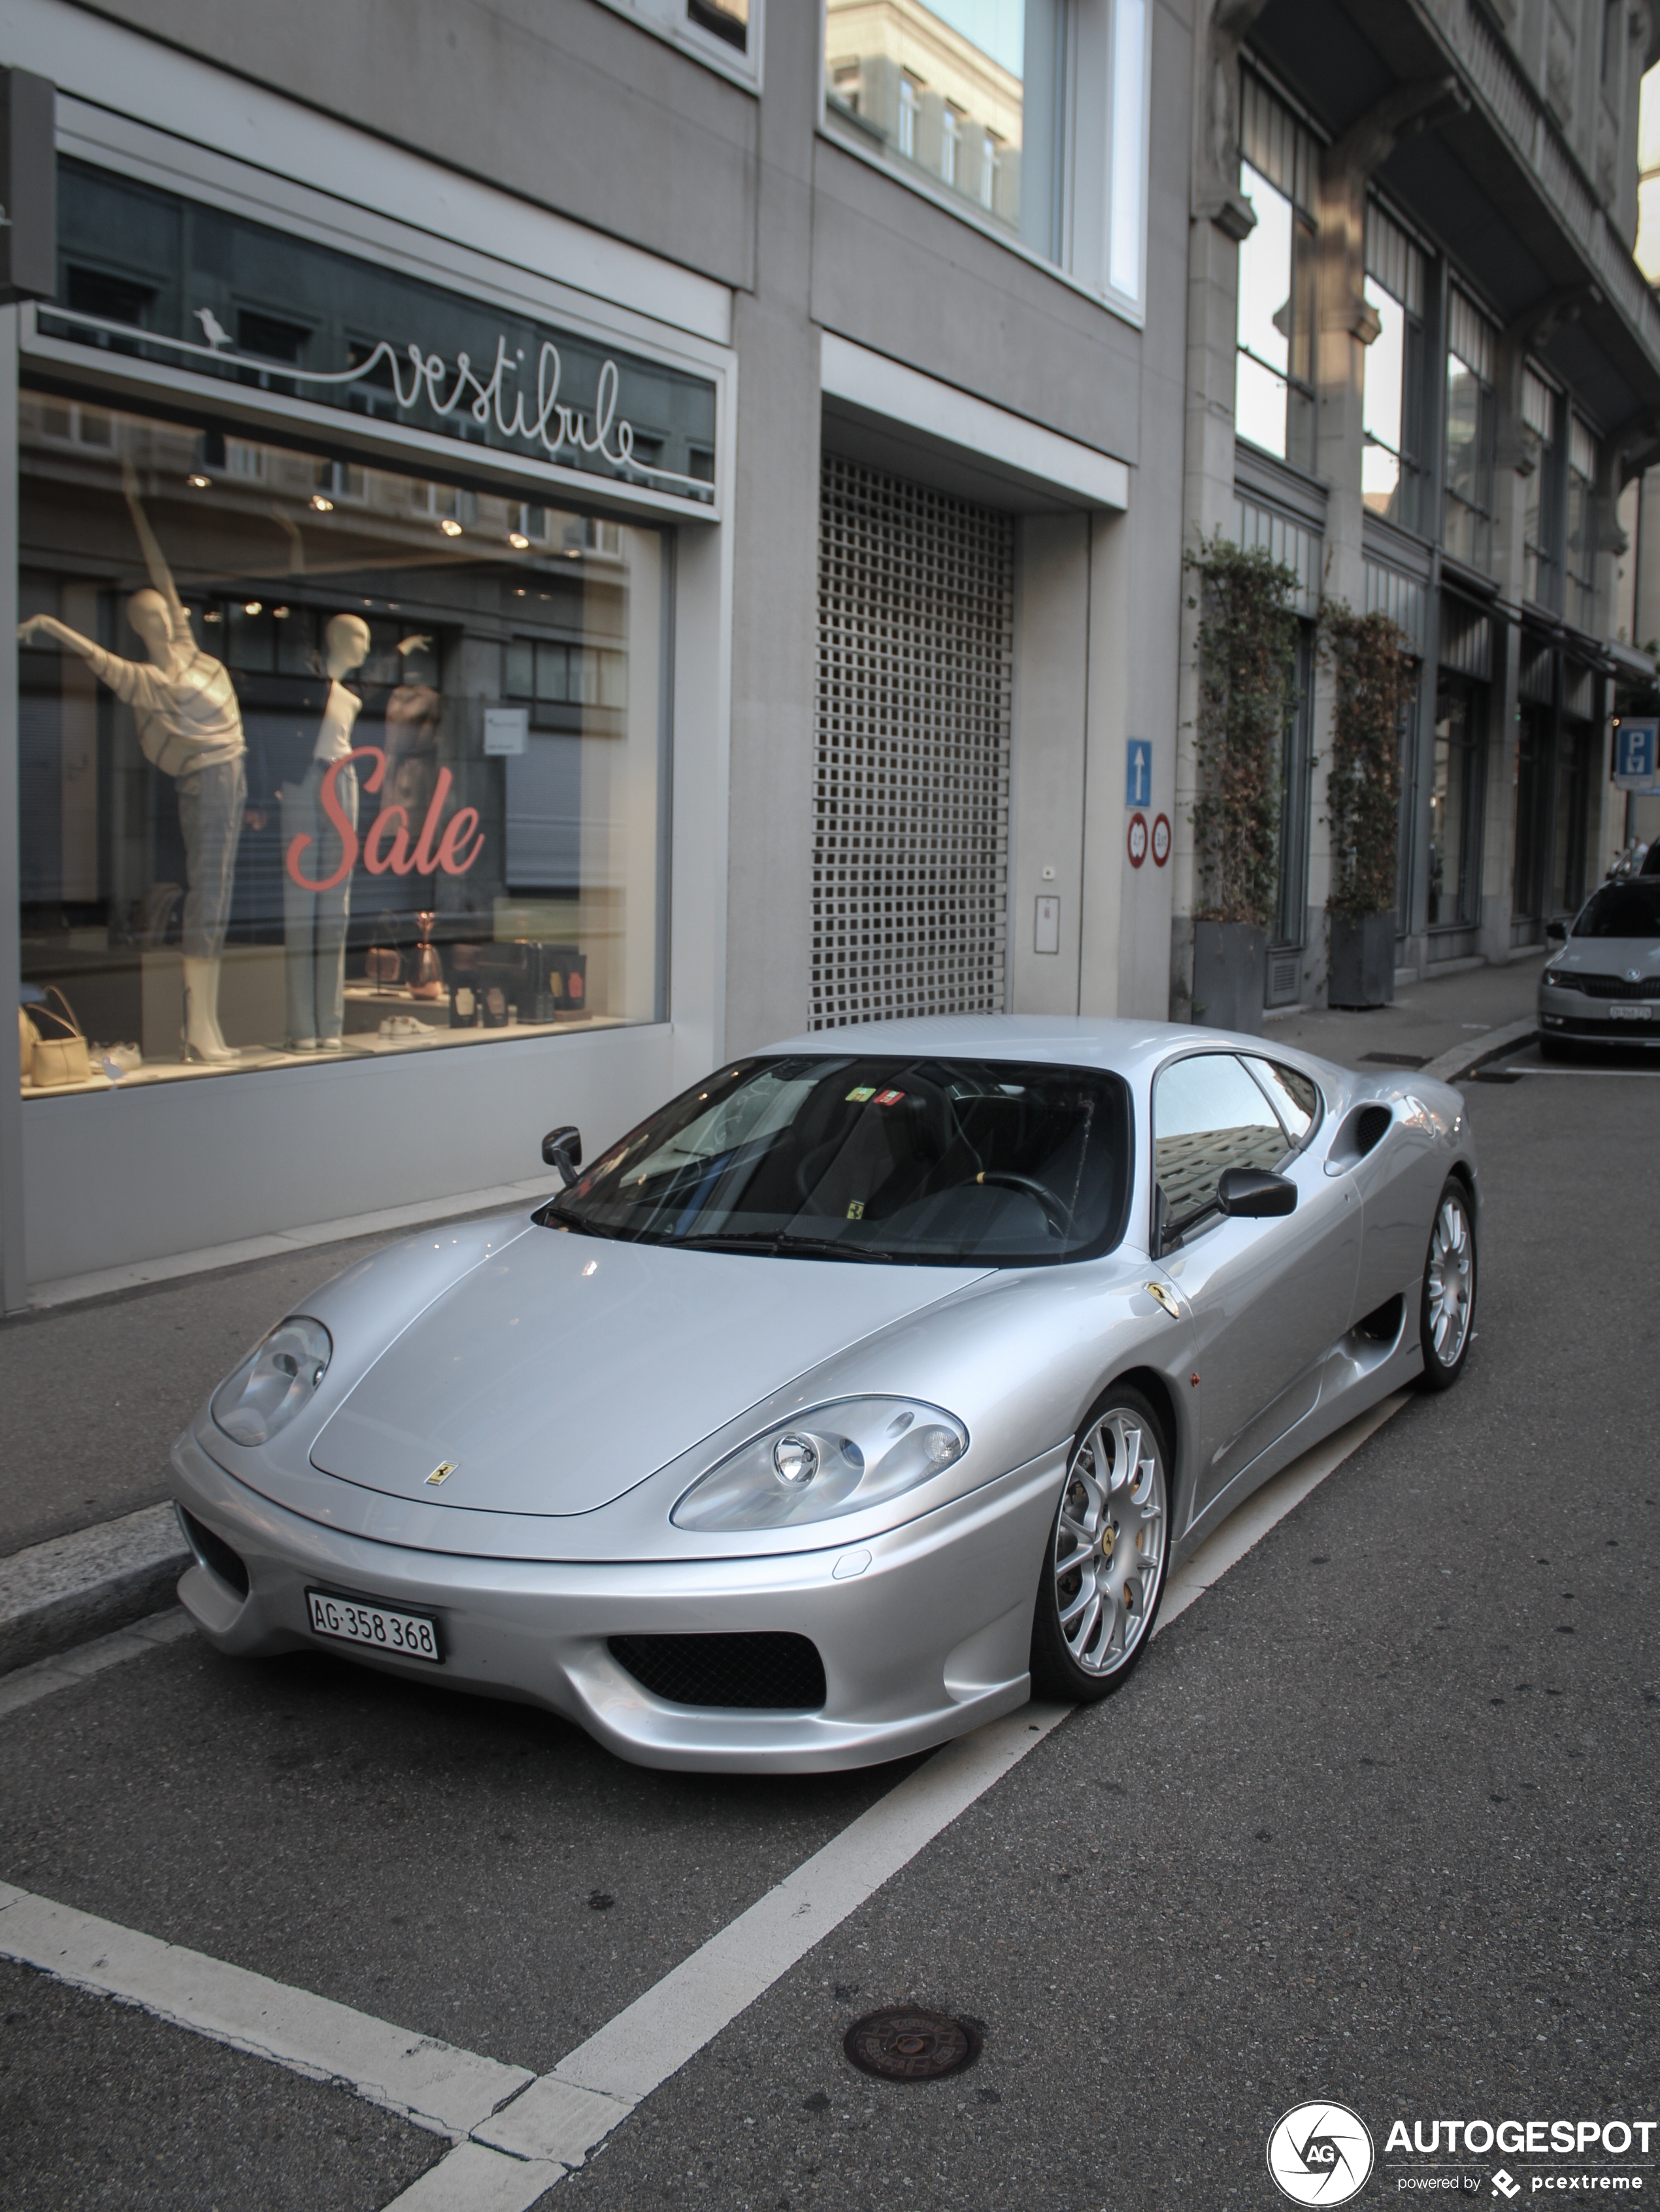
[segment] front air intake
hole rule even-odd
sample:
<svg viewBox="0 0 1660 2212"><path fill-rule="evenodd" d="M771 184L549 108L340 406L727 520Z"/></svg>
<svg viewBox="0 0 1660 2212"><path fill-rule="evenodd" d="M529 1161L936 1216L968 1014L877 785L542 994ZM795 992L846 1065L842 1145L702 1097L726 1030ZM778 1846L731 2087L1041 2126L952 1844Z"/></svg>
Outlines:
<svg viewBox="0 0 1660 2212"><path fill-rule="evenodd" d="M826 1680L822 1661L815 1645L806 1638L789 1632L617 1636L608 1639L611 1656L645 1690L667 1702L690 1706L814 1711L825 1703Z"/></svg>
<svg viewBox="0 0 1660 2212"><path fill-rule="evenodd" d="M244 1598L249 1594L250 1580L244 1561L227 1542L182 1506L177 1507L187 1540L199 1563Z"/></svg>

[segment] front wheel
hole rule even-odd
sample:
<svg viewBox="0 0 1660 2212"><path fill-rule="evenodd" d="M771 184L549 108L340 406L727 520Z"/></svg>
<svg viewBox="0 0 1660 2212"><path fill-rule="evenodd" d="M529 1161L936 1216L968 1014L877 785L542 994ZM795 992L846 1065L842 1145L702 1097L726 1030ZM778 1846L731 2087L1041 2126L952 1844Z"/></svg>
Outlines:
<svg viewBox="0 0 1660 2212"><path fill-rule="evenodd" d="M1455 1177L1448 1179L1440 1195L1430 1237L1420 1302L1420 1340L1424 1360L1423 1385L1430 1390L1445 1390L1457 1380L1468 1350L1476 1295L1476 1252L1474 1224L1465 1186Z"/></svg>
<svg viewBox="0 0 1660 2212"><path fill-rule="evenodd" d="M1122 1386L1108 1392L1089 1415L1073 1446L1045 1557L1034 1620L1031 1665L1033 1694L1069 1702L1094 1702L1122 1686L1149 1640L1164 1589L1168 1548L1170 1481L1166 1449L1158 1417L1140 1394Z"/></svg>

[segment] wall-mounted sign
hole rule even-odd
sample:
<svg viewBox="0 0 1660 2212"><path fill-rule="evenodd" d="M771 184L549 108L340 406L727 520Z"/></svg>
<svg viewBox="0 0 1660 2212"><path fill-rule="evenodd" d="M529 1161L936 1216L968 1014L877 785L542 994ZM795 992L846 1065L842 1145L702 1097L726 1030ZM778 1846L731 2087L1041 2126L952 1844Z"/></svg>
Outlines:
<svg viewBox="0 0 1660 2212"><path fill-rule="evenodd" d="M449 768L440 766L418 833L402 804L382 806L362 837L338 790L339 776L352 763L363 759L375 763L362 787L371 796L380 791L386 771L386 755L381 747L361 746L328 765L321 781L321 807L337 834L341 849L338 862L327 876L314 878L304 872L313 838L303 833L291 838L284 858L288 875L298 886L314 894L332 890L350 878L361 855L366 870L374 874L465 875L477 860L485 844L477 809L465 805L444 818L453 780Z"/></svg>
<svg viewBox="0 0 1660 2212"><path fill-rule="evenodd" d="M1129 807L1146 807L1151 801L1151 776L1152 748L1151 740L1130 738L1127 745L1126 805Z"/></svg>
<svg viewBox="0 0 1660 2212"><path fill-rule="evenodd" d="M1161 812L1154 817L1152 828L1152 850L1155 866L1162 869L1169 860L1171 842L1171 828L1168 817Z"/></svg>
<svg viewBox="0 0 1660 2212"><path fill-rule="evenodd" d="M1139 869L1143 866L1147 856L1149 843L1148 824L1145 815L1138 811L1131 814L1128 829L1127 845L1128 856L1132 867Z"/></svg>
<svg viewBox="0 0 1660 2212"><path fill-rule="evenodd" d="M40 308L40 330L106 356L123 355L552 464L707 505L714 496L715 389L713 382L469 299L410 275L66 158L59 162L59 303Z"/></svg>
<svg viewBox="0 0 1660 2212"><path fill-rule="evenodd" d="M1660 725L1654 720L1621 720L1614 732L1614 782L1619 788L1647 794L1660 787L1657 775L1657 756L1660 750Z"/></svg>

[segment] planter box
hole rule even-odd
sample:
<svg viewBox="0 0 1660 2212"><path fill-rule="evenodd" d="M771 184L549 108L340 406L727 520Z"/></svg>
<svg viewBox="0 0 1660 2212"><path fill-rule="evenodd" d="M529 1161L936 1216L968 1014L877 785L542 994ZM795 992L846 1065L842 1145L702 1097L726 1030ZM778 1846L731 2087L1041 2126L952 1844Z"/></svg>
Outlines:
<svg viewBox="0 0 1660 2212"><path fill-rule="evenodd" d="M1358 915L1334 910L1329 915L1330 939L1327 1002L1330 1007L1365 1008L1393 1004L1397 918L1392 911Z"/></svg>
<svg viewBox="0 0 1660 2212"><path fill-rule="evenodd" d="M1193 1019L1195 1024L1255 1035L1262 1033L1267 979L1267 931L1253 925L1198 920L1195 925L1193 1000Z"/></svg>

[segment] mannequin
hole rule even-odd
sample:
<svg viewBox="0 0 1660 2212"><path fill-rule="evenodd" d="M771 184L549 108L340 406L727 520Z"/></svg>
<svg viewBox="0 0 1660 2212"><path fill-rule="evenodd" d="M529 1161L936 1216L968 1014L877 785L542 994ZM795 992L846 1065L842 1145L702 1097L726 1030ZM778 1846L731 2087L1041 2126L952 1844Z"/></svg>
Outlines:
<svg viewBox="0 0 1660 2212"><path fill-rule="evenodd" d="M197 645L188 615L138 498L136 473L129 462L123 466L124 488L153 586L133 592L127 604L128 620L146 647L148 661L123 660L48 615L34 616L20 625L19 642L33 645L50 636L88 662L100 679L134 710L142 751L153 766L174 779L186 861L187 890L182 913L185 1057L204 1062L225 1062L238 1056L226 1043L216 1018L220 969L246 794L246 744L239 704L227 669Z"/></svg>
<svg viewBox="0 0 1660 2212"><path fill-rule="evenodd" d="M331 618L325 631L324 661L329 690L311 763L302 781L279 787L283 850L290 851L296 837L308 840L308 866L316 880L333 876L344 854L341 835L322 804L323 778L337 763L335 801L355 829L359 813L356 769L348 759L362 699L344 680L362 666L370 650L372 633L361 616L342 612ZM298 1051L338 1050L344 1026L344 969L350 889L350 872L334 888L319 892L305 887L291 867L284 870L283 891L287 1019L289 1048Z"/></svg>

